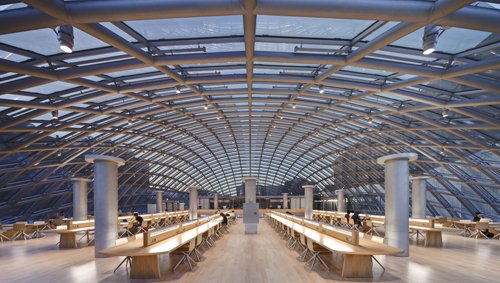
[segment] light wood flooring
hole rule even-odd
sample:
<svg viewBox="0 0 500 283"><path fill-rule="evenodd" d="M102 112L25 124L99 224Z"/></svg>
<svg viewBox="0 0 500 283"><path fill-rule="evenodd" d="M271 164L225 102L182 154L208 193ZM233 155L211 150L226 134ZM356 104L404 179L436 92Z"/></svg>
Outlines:
<svg viewBox="0 0 500 283"><path fill-rule="evenodd" d="M320 282L451 282L500 282L500 240L480 240L465 238L456 235L456 231L443 233L444 248L428 248L411 244L410 257L377 256L377 258L386 268L385 273L378 265L374 264L374 279L354 279L344 280L332 272L325 273L319 266L310 272L304 267L304 263L297 260L298 253L287 248L285 243L267 223L261 219L258 235L245 235L241 218L238 224L230 227L230 233L217 240L215 247L204 251L202 260L192 273L184 266L175 273L171 271L171 262L176 263L177 257L170 260L168 256L162 257L163 275L160 280L129 280L124 266L113 274L113 270L124 257L118 257L94 259L94 247L86 247L70 250L60 250L55 245L58 240L57 235L50 234L44 238L25 241L5 242L0 245L0 282L157 282L244 283L285 282L289 283Z"/></svg>

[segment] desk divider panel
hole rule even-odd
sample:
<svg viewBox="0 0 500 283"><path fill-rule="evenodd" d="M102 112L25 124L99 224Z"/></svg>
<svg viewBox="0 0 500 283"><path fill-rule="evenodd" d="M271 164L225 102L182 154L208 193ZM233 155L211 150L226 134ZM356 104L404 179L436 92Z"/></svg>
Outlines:
<svg viewBox="0 0 500 283"><path fill-rule="evenodd" d="M411 226L417 226L431 228L435 228L434 225L434 219L410 219L409 224Z"/></svg>
<svg viewBox="0 0 500 283"><path fill-rule="evenodd" d="M95 224L94 220L84 220L78 221L68 220L67 223L67 228L68 230L80 228L93 227Z"/></svg>

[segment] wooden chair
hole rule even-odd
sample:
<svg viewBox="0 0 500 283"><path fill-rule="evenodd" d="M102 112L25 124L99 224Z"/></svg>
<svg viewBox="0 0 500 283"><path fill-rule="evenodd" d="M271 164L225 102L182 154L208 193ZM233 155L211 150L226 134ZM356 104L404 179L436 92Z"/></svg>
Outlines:
<svg viewBox="0 0 500 283"><path fill-rule="evenodd" d="M128 222L126 227L125 227L124 231L119 234L119 238L121 238L125 236L127 237L131 236L135 236L134 235L131 230L132 230L134 226L133 227L133 222L131 221L129 222Z"/></svg>
<svg viewBox="0 0 500 283"><path fill-rule="evenodd" d="M371 219L366 219L365 221L365 225L370 229L365 233L372 235L373 235L374 232L377 236L380 236L379 232L376 230L376 226L373 223Z"/></svg>
<svg viewBox="0 0 500 283"><path fill-rule="evenodd" d="M199 249L197 248L201 248L202 242L203 242L202 239L203 237L201 233L196 237L196 243L195 247L192 252L193 253L194 253L198 262L200 261L200 258L202 255Z"/></svg>
<svg viewBox="0 0 500 283"><path fill-rule="evenodd" d="M311 240L312 239L307 238L307 246L309 251L311 252L312 256L305 265L308 266L311 271L313 269L316 262L318 260L325 270L325 271L329 271L328 267L321 257L320 254L325 253L330 253L330 251L322 246L315 243Z"/></svg>
<svg viewBox="0 0 500 283"><path fill-rule="evenodd" d="M195 262L190 256L196 245L196 239L197 238L193 239L187 244L179 248L172 252L172 254L181 254L182 256L180 260L176 265L173 270L176 271L177 268L184 262L186 262L189 266L191 271L193 270L193 266Z"/></svg>
<svg viewBox="0 0 500 283"><path fill-rule="evenodd" d="M474 229L469 237L475 237L476 239L480 237L482 237L488 239L490 238L482 231L488 230L489 228L489 223L487 222L477 222L474 227Z"/></svg>
<svg viewBox="0 0 500 283"><path fill-rule="evenodd" d="M307 254L310 253L310 252L307 245L305 235L301 233L300 234L300 244L303 249L303 250L300 255L299 258L300 261L305 261Z"/></svg>

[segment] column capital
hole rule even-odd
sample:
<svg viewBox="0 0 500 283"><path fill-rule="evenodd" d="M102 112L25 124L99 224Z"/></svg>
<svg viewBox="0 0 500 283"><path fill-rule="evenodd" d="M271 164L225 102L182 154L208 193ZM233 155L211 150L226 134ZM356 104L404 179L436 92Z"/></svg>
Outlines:
<svg viewBox="0 0 500 283"><path fill-rule="evenodd" d="M301 187L305 189L309 188L313 189L317 186L315 185L304 185Z"/></svg>
<svg viewBox="0 0 500 283"><path fill-rule="evenodd" d="M258 182L258 179L260 178L256 177L244 177L243 179L242 177L242 182L253 181Z"/></svg>
<svg viewBox="0 0 500 283"><path fill-rule="evenodd" d="M390 161L400 159L405 159L411 161L415 161L418 157L419 156L415 153L401 153L397 154L394 154L381 157L377 159L377 163L381 165L383 165L388 161Z"/></svg>
<svg viewBox="0 0 500 283"><path fill-rule="evenodd" d="M77 181L90 182L93 180L85 178L77 177L73 177L75 178L71 178L70 181Z"/></svg>
<svg viewBox="0 0 500 283"><path fill-rule="evenodd" d="M96 155L90 154L92 155L85 155L85 161L89 163L95 163L95 161L109 161L117 163L118 167L123 166L125 163L126 162L122 159L117 157L104 155Z"/></svg>
<svg viewBox="0 0 500 283"><path fill-rule="evenodd" d="M289 195L289 193L282 193L282 195Z"/></svg>
<svg viewBox="0 0 500 283"><path fill-rule="evenodd" d="M200 186L196 185L193 185L189 186L190 191L191 190L194 189L198 190Z"/></svg>
<svg viewBox="0 0 500 283"><path fill-rule="evenodd" d="M338 192L345 192L345 190L343 189L337 189L339 190L335 190L336 195L337 193Z"/></svg>
<svg viewBox="0 0 500 283"><path fill-rule="evenodd" d="M410 176L410 180L426 180L431 178L430 176L426 175L421 175L419 176Z"/></svg>

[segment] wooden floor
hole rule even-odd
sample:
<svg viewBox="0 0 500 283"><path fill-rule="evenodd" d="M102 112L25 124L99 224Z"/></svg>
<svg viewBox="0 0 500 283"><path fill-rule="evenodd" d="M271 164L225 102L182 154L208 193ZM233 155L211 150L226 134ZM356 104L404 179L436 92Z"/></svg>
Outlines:
<svg viewBox="0 0 500 283"><path fill-rule="evenodd" d="M304 267L304 263L297 261L297 252L289 250L273 229L262 219L259 225L259 235L245 235L240 219L238 224L230 227L230 232L217 241L215 247L204 251L202 260L192 273L184 267L176 272L169 271L172 262L176 263L177 257L170 260L168 256L162 258L163 276L161 280L129 280L124 267L113 274L113 270L123 258L118 257L99 259L94 259L94 247L85 247L74 250L60 250L55 246L58 240L57 235L49 235L45 238L25 241L5 242L0 245L0 282L186 282L221 283L298 282L371 282L500 282L500 240L479 240L460 237L451 232L444 233L444 248L427 248L411 244L410 257L406 258L387 256L376 257L388 269L384 272L375 263L373 280L359 279L343 280L332 272L325 273L319 267L311 272Z"/></svg>

